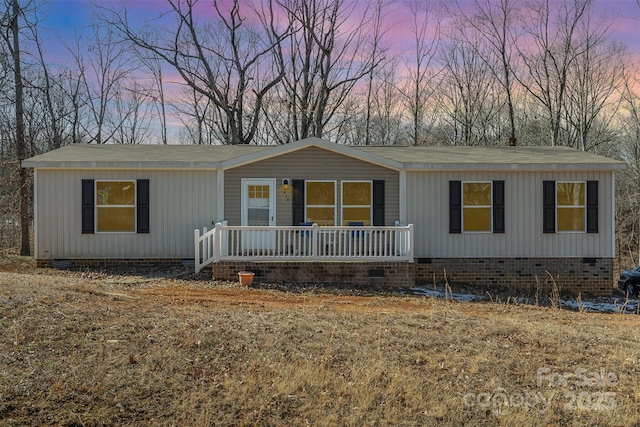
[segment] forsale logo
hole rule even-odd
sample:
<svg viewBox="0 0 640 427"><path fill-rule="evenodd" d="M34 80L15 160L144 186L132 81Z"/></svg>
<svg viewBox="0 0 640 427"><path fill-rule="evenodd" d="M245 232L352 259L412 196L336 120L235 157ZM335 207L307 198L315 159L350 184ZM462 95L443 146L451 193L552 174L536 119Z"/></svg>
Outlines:
<svg viewBox="0 0 640 427"><path fill-rule="evenodd" d="M486 409L490 409L494 415L503 415L508 412L511 408L525 407L528 409L534 409L542 413L547 412L552 401L555 396L555 391L547 398L542 392L534 391L508 393L506 389L499 387L492 392L484 392L476 394L472 393L468 393L464 395L463 400L466 407L473 407L475 406Z"/></svg>
<svg viewBox="0 0 640 427"><path fill-rule="evenodd" d="M545 385L549 387L597 387L606 388L615 386L618 381L617 375L613 372L607 372L603 367L598 371L590 371L584 368L578 368L573 372L568 372L560 373L545 367L545 368L537 368L536 383L539 388Z"/></svg>
<svg viewBox="0 0 640 427"><path fill-rule="evenodd" d="M527 410L537 410L540 414L548 411L555 400L566 411L610 411L617 407L616 393L603 390L615 386L618 381L617 375L602 368L598 371L591 371L583 368L579 368L572 372L557 372L545 367L537 369L536 376L536 384L538 388L544 387L551 388L561 387L571 389L565 392L554 390L547 393L538 390L518 391L509 393L506 389L499 387L490 392L472 393L467 393L462 397L466 408L477 407L491 410L494 415L502 415L514 408L523 407ZM599 389L594 391L587 391L588 387Z"/></svg>

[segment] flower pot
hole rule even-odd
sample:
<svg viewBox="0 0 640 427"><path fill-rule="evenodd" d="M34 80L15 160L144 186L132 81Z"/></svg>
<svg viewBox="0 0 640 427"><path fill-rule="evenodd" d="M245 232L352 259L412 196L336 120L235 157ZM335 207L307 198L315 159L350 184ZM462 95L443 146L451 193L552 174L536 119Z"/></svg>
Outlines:
<svg viewBox="0 0 640 427"><path fill-rule="evenodd" d="M251 285L252 282L255 275L256 274L252 272L242 271L238 273L239 281L241 286L247 286Z"/></svg>

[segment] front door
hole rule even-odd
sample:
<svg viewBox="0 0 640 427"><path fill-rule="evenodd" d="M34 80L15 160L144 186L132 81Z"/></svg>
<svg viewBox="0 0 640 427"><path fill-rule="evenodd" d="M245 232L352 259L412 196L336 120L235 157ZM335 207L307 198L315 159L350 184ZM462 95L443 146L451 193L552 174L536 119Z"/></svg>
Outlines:
<svg viewBox="0 0 640 427"><path fill-rule="evenodd" d="M275 193L276 183L275 179L242 179L242 206L241 225L246 226L275 226ZM252 231L250 230L243 233L243 248L249 250L259 250L272 249L275 243L274 240L275 234L271 231Z"/></svg>

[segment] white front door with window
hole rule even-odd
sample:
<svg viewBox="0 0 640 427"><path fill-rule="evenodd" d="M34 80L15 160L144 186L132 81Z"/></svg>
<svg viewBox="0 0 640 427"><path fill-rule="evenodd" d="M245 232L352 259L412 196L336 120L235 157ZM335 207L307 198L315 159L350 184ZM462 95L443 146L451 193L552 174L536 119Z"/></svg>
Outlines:
<svg viewBox="0 0 640 427"><path fill-rule="evenodd" d="M242 179L242 199L241 226L275 226L276 222L275 213L275 201L276 179ZM272 249L275 243L275 233L272 231L248 231L243 234L242 240L244 249L253 249L257 250Z"/></svg>

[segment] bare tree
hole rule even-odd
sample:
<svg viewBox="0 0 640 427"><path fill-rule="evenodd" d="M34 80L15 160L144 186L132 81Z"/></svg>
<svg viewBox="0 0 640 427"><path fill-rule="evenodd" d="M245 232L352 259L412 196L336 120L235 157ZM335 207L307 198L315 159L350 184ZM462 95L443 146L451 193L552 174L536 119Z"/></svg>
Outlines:
<svg viewBox="0 0 640 427"><path fill-rule="evenodd" d="M280 43L287 33L289 28L279 29L272 9L268 7L267 27L252 24L246 14L253 11L242 10L238 0L233 0L227 9L220 1L213 1L216 17L214 23L196 19L196 0L167 0L169 11L165 14L174 18L177 23L175 28L160 28L148 22L138 29L129 21L127 10L103 10L103 21L109 24L125 39L161 59L175 69L187 85L210 101L217 110L220 121L215 123L224 138L224 142L230 144L249 144L254 137L259 121L262 101L271 88L280 82L284 75Z"/></svg>
<svg viewBox="0 0 640 427"><path fill-rule="evenodd" d="M283 0L281 4L294 28L289 43L286 75L284 81L286 100L291 106L291 138L295 140L311 136L322 137L332 130L327 130L327 126L335 117L357 83L371 72L384 58L381 50L368 48L370 26L375 26L374 15L367 2L336 0Z"/></svg>
<svg viewBox="0 0 640 427"><path fill-rule="evenodd" d="M518 14L519 0L474 0L472 12L468 13L458 0L458 13L468 25L466 29L475 31L461 33L463 37L473 33L480 36L486 43L482 44L488 48L481 52L477 52L479 56L489 67L494 77L502 86L506 100L510 130L509 143L515 145L517 140L516 132L514 82L513 72L515 56L515 48L519 41L519 35L515 25ZM469 43L471 47L478 46L478 43Z"/></svg>
<svg viewBox="0 0 640 427"><path fill-rule="evenodd" d="M527 4L526 20L531 23L525 27L533 46L531 50L519 49L520 58L525 67L526 73L517 77L521 85L546 109L549 132L548 136L550 145L560 145L562 122L569 76L572 65L587 47L584 39L579 32L580 24L587 15L592 0L535 0Z"/></svg>
<svg viewBox="0 0 640 427"><path fill-rule="evenodd" d="M499 135L499 131L496 127L498 117L503 105L497 92L494 76L490 68L482 57L486 45L483 40L470 40L468 36L463 40L459 39L459 33L469 29L462 24L453 26L453 33L443 44L441 59L444 71L438 94L440 101L438 108L448 123L448 143L455 145L493 145Z"/></svg>
<svg viewBox="0 0 640 427"><path fill-rule="evenodd" d="M67 46L67 50L73 59L73 66L62 71L62 89L70 105L69 124L71 135L69 140L73 143L88 142L90 139L85 122L86 115L85 113L86 107L89 102L89 96L85 91L86 71L85 50L82 45L80 36L76 35L73 47Z"/></svg>
<svg viewBox="0 0 640 427"><path fill-rule="evenodd" d="M84 122L85 132L91 136L90 142L100 144L108 142L118 131L118 122L111 117L117 96L122 93L124 86L130 83L130 78L135 66L132 62L131 53L117 40L116 35L112 28L94 22L91 26L92 34L86 50L86 57L80 56L75 57L78 68L85 71L81 74L83 90L86 95L86 104L89 120Z"/></svg>
<svg viewBox="0 0 640 427"><path fill-rule="evenodd" d="M160 125L161 139L162 144L168 144L167 125L167 102L164 87L165 81L164 83L163 63L161 59L156 56L147 54L150 52L143 52L138 55L141 61L153 77L154 90L147 91L147 95L153 99Z"/></svg>
<svg viewBox="0 0 640 427"><path fill-rule="evenodd" d="M17 169L19 193L21 238L20 254L24 256L30 255L30 248L29 227L30 217L29 204L30 200L29 193L29 178L27 170L21 167L21 162L29 156L25 134L24 111L24 84L22 71L21 44L22 31L29 25L25 20L27 8L32 7L31 2L21 5L18 0L4 0L5 18L3 24L7 30L2 32L6 46L11 56L10 66L13 70L13 78L15 101L15 129L14 144L15 156L17 161L14 165Z"/></svg>
<svg viewBox="0 0 640 427"><path fill-rule="evenodd" d="M399 64L397 59L388 62L378 69L374 77L376 77L372 83L371 93L376 94L370 98L371 106L371 113L369 131L369 143L373 145L392 145L403 142L401 132L403 113L399 107L402 103L402 96L398 88L398 70Z"/></svg>
<svg viewBox="0 0 640 427"><path fill-rule="evenodd" d="M224 140L219 138L220 132L214 127L216 122L219 122L215 116L217 109L213 107L210 99L199 92L186 85L181 92L182 94L178 97L184 102L178 102L173 106L178 114L178 119L183 123L184 127L181 132L181 143L204 145L214 145L219 144Z"/></svg>
<svg viewBox="0 0 640 427"><path fill-rule="evenodd" d="M262 105L263 115L263 120L260 127L261 131L257 143L260 144L270 144L281 145L292 142L292 127L294 111L293 105L289 100L283 84L274 87Z"/></svg>
<svg viewBox="0 0 640 427"><path fill-rule="evenodd" d="M633 260L634 265L640 263L640 120L640 97L638 93L640 82L632 71L625 80L622 95L624 108L622 109L619 142L616 147L618 155L627 163L627 168L624 173L619 175L616 180L616 227L618 248L617 252L619 257L623 254L629 254L625 258Z"/></svg>
<svg viewBox="0 0 640 427"><path fill-rule="evenodd" d="M121 92L116 93L113 102L111 118L112 116L116 125L112 126L114 130L113 141L117 143L126 144L139 144L149 140L151 133L151 127L150 118L152 114L152 99L147 95L152 91L148 87L136 82L131 82L128 87Z"/></svg>
<svg viewBox="0 0 640 427"><path fill-rule="evenodd" d="M374 87L378 65L388 49L382 43L382 39L386 31L383 25L384 18L387 8L387 4L385 0L376 0L372 23L371 51L372 62L374 65L368 75L365 108L365 129L364 144L367 145L371 144L371 132L372 122L373 102L377 97L374 93Z"/></svg>
<svg viewBox="0 0 640 427"><path fill-rule="evenodd" d="M617 43L606 43L607 32L606 27L595 32L589 28L602 28L602 23L592 23L590 17L583 22L584 46L583 53L577 57L571 64L567 80L566 100L564 104L566 121L568 129L568 145L587 151L592 151L601 145L612 141L610 128L620 106L621 98L617 95L624 85L624 65L628 56L625 48Z"/></svg>
<svg viewBox="0 0 640 427"><path fill-rule="evenodd" d="M413 58L406 63L408 74L406 88L403 92L405 96L405 103L410 115L410 139L413 145L422 145L426 140L424 128L429 101L436 88L435 82L439 73L433 69L439 45L440 27L441 18L435 8L435 3L430 0L424 2L417 0L413 0L408 3L411 15L410 27L414 43Z"/></svg>

